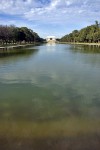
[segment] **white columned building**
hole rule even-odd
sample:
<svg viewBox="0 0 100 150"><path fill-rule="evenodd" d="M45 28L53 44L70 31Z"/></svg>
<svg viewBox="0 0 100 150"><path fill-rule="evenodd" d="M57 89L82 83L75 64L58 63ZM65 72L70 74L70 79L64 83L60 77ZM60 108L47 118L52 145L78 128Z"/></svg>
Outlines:
<svg viewBox="0 0 100 150"><path fill-rule="evenodd" d="M49 44L49 41L51 43L55 43L56 41L56 40L55 36L47 36L46 40Z"/></svg>

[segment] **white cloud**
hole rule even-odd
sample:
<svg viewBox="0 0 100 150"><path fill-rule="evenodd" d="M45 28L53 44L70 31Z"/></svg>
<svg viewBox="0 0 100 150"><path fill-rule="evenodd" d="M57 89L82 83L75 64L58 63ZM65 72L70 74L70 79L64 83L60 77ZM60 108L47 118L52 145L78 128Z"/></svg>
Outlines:
<svg viewBox="0 0 100 150"><path fill-rule="evenodd" d="M51 10L57 7L57 6L60 2L60 0L53 0L50 5L49 7L50 9Z"/></svg>
<svg viewBox="0 0 100 150"><path fill-rule="evenodd" d="M84 16L85 17L89 19L89 17L91 21L91 19L95 19L93 21L97 18L99 18L100 17L100 9L99 11L100 6L100 2L97 0L95 0L95 2L94 4L94 0L82 0L84 1L80 0L52 0L50 4L47 7L47 5L41 8L32 8L32 9L25 12L24 15L25 18L31 20L36 20L34 19L38 20L45 21L45 19L50 22L55 20L55 21L59 20L60 21L62 20L63 21L67 19L70 19L71 18L75 20L74 16L75 18L76 16L76 21L79 17L81 18L82 16L84 20ZM99 13L96 13L97 10ZM90 15L92 14L93 16Z"/></svg>
<svg viewBox="0 0 100 150"><path fill-rule="evenodd" d="M40 24L41 27L41 24L56 25L61 25L61 26L65 25L66 27L67 28L70 23L70 26L77 24L78 26L80 23L80 28L82 27L81 25L89 25L87 24L92 23L96 20L100 21L100 0L0 0L0 13L2 18L2 13L4 16L4 14L8 16L9 15L10 15L16 18L16 16L21 20L28 21L34 24L35 23ZM11 19L9 17L8 23L10 20L14 21Z"/></svg>
<svg viewBox="0 0 100 150"><path fill-rule="evenodd" d="M87 12L87 15L97 11L100 13L99 7L100 9L100 4L99 0L66 0L51 0L51 2L47 3L47 0L44 1L44 3L40 0L0 0L0 13L10 14L15 15L13 14L17 15L19 14L26 18L26 19L33 20L35 19L36 21L38 18L40 19L39 15L41 18L48 17L49 15L49 19L52 18L52 20L57 13L59 18L60 16L62 19L62 15L65 14L70 17L74 14L78 15L83 13L86 12ZM64 15L63 17L65 17Z"/></svg>

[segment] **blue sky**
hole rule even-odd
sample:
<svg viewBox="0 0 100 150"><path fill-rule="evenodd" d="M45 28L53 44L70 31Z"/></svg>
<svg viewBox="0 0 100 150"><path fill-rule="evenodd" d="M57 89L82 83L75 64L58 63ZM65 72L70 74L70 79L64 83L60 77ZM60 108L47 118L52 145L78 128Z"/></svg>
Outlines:
<svg viewBox="0 0 100 150"><path fill-rule="evenodd" d="M88 25L89 25L93 24L97 19L100 23L100 0L0 0L0 24L4 24L6 25L13 24L20 27L21 26L27 26L27 27L32 29L40 35L40 36L45 38L46 36L51 35L55 35L56 37L60 37L70 32L75 29L80 29Z"/></svg>

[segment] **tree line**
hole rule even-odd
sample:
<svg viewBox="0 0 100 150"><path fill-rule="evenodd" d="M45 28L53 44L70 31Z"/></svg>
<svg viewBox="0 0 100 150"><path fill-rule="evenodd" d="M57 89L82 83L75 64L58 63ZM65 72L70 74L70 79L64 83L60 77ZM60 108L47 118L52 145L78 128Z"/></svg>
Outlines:
<svg viewBox="0 0 100 150"><path fill-rule="evenodd" d="M6 44L14 44L21 43L19 44L23 43L27 43L38 42L42 42L43 40L44 39L40 38L38 34L32 30L26 27L16 27L13 25L8 26L6 25L0 25L0 43L1 45Z"/></svg>
<svg viewBox="0 0 100 150"><path fill-rule="evenodd" d="M79 30L74 30L72 33L68 34L63 37L62 37L60 41L63 42L83 42L92 43L96 42L94 43L100 42L100 25L97 20L96 22L95 20L95 24L90 26L88 26L78 31Z"/></svg>

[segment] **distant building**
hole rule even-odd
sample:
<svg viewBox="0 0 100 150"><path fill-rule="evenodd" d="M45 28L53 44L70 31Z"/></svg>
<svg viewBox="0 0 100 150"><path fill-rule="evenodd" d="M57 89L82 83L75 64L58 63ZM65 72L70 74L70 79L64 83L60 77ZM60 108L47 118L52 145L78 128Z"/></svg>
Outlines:
<svg viewBox="0 0 100 150"><path fill-rule="evenodd" d="M56 41L56 40L55 36L47 36L46 40L49 44L49 41L51 43L55 43Z"/></svg>

